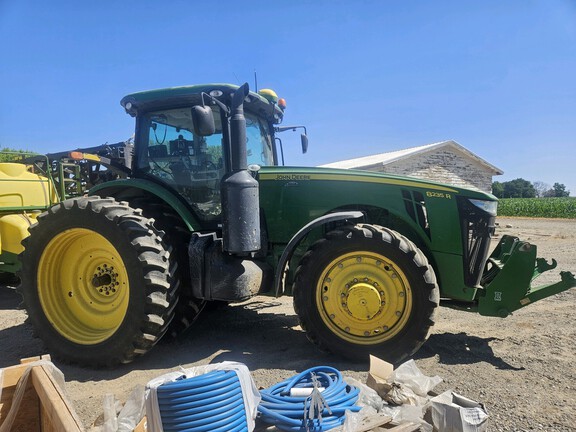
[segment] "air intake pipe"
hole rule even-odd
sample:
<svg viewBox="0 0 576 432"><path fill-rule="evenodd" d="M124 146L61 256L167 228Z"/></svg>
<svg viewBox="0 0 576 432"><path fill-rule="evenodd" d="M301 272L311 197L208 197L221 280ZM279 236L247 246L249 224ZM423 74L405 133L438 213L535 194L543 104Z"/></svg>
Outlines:
<svg viewBox="0 0 576 432"><path fill-rule="evenodd" d="M231 171L224 176L221 181L222 219L223 248L225 252L238 255L247 255L260 249L259 184L247 169L246 122L244 114L243 103L249 92L249 87L246 82L234 94L231 105L230 118L230 141Z"/></svg>

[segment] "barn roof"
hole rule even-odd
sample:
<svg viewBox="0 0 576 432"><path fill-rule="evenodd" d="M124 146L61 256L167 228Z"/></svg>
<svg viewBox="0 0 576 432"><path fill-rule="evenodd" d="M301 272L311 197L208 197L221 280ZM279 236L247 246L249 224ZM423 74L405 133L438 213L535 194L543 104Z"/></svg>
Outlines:
<svg viewBox="0 0 576 432"><path fill-rule="evenodd" d="M493 172L493 175L502 175L503 171L478 156L456 142L451 140L389 152L357 158L321 165L321 167L333 168L356 169L364 169L373 168L386 165L396 161L408 158L417 155L438 150L446 147L450 147L459 151L483 166L488 170Z"/></svg>

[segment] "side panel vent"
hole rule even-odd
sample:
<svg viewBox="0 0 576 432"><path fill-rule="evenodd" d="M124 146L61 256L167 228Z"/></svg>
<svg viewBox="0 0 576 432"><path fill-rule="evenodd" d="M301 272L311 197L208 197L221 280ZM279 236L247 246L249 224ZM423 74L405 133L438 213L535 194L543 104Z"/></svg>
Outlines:
<svg viewBox="0 0 576 432"><path fill-rule="evenodd" d="M427 216L426 207L423 194L417 191L412 191L405 189L402 190L402 195L406 211L411 218L419 225L430 239L430 230Z"/></svg>

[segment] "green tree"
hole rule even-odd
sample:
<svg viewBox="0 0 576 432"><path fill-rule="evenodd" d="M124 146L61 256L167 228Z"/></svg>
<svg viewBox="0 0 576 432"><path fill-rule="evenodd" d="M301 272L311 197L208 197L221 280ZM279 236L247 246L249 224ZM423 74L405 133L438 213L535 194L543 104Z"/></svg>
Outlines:
<svg viewBox="0 0 576 432"><path fill-rule="evenodd" d="M31 153L18 149L14 149L6 147L5 147L1 149L0 150L0 162L9 162L14 160L15 158L15 153Z"/></svg>
<svg viewBox="0 0 576 432"><path fill-rule="evenodd" d="M552 195L555 197L567 197L570 195L570 191L566 190L566 186L563 184L558 183L554 183L552 190L554 194Z"/></svg>
<svg viewBox="0 0 576 432"><path fill-rule="evenodd" d="M502 183L497 181L496 181L492 183L492 194L498 198L503 198L504 187Z"/></svg>
<svg viewBox="0 0 576 432"><path fill-rule="evenodd" d="M533 184L526 180L521 178L506 182L502 182L503 190L502 198L532 198L536 197L536 190L533 185Z"/></svg>

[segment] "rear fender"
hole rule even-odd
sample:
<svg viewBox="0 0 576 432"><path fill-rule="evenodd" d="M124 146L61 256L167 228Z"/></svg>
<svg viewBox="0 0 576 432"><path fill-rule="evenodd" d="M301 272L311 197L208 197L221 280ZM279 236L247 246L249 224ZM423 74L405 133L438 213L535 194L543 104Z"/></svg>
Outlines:
<svg viewBox="0 0 576 432"><path fill-rule="evenodd" d="M552 269L556 268L557 264L554 258L550 264L546 259L536 257L537 250L536 246L512 236L503 236L501 240L489 258L481 283L484 289L478 300L478 311L481 315L505 317L514 311L524 307L534 302L564 291L576 286L576 279L571 272L561 272L561 281L552 284L533 287L532 282L543 273Z"/></svg>
<svg viewBox="0 0 576 432"><path fill-rule="evenodd" d="M122 179L107 182L97 185L90 189L89 195L109 196L114 197L119 200L126 200L135 195L138 195L144 191L153 195L167 204L180 216L190 231L195 231L200 229L201 225L196 217L187 207L178 196L167 189L167 188L150 181L142 179Z"/></svg>

